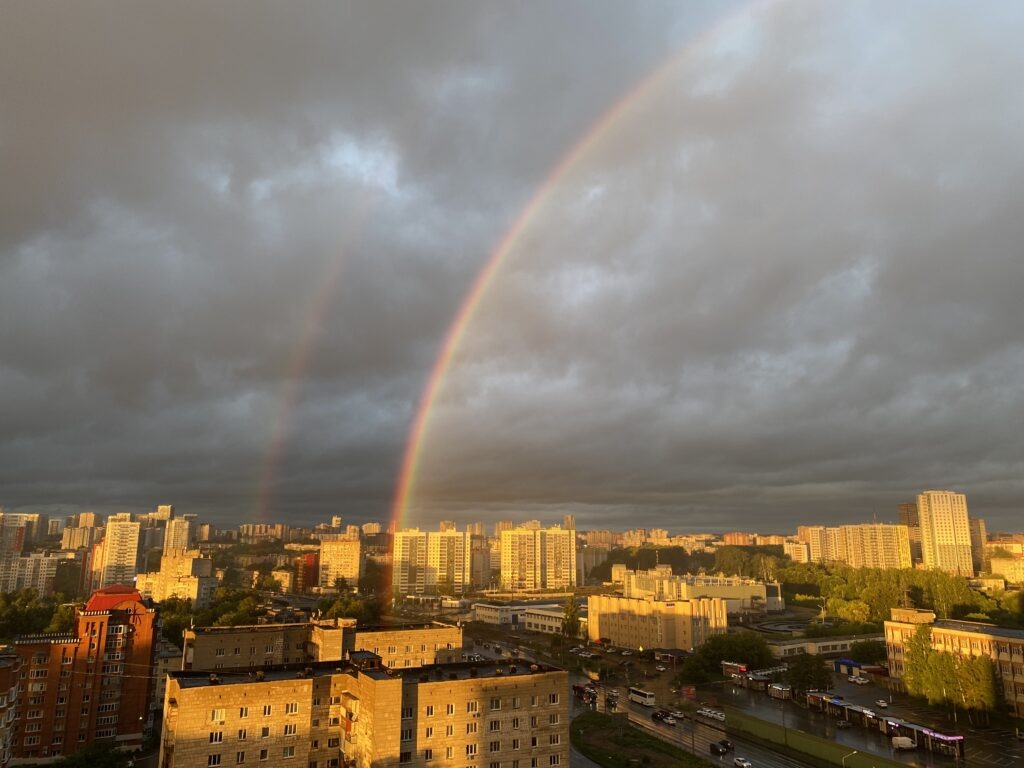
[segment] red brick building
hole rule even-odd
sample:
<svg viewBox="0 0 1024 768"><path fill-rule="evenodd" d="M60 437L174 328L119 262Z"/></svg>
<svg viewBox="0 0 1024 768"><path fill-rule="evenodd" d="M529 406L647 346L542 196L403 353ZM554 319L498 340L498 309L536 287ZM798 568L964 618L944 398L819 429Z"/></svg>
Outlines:
<svg viewBox="0 0 1024 768"><path fill-rule="evenodd" d="M142 746L144 731L149 725L156 610L133 587L116 585L95 592L76 612L74 631L66 634L41 634L21 636L15 642L15 652L22 661L18 707L18 724L11 749L15 758L45 761L68 755L97 741L118 749L136 749Z"/></svg>

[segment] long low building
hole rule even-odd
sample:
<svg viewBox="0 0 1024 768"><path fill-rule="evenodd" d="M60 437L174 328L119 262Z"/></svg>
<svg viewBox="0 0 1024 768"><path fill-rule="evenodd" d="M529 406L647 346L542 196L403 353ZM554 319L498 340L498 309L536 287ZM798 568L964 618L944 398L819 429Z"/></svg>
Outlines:
<svg viewBox="0 0 1024 768"><path fill-rule="evenodd" d="M706 598L687 600L661 600L622 597L613 595L597 595L588 597L588 635L592 642L610 641L614 645L630 648L660 648L692 650L713 635L725 633L728 627L725 601L719 598Z"/></svg>
<svg viewBox="0 0 1024 768"><path fill-rule="evenodd" d="M351 663L323 663L300 667L273 667L249 673L212 674L180 671L168 675L159 766L166 768L241 765L294 765L306 768L448 768L483 765L505 768L569 768L568 672L519 660L488 665L461 663L397 670L386 669L373 653L355 652Z"/></svg>
<svg viewBox="0 0 1024 768"><path fill-rule="evenodd" d="M906 647L921 625L929 625L931 632L931 643L934 650L960 656L986 656L992 660L1007 709L1019 718L1024 716L1024 630L1004 628L982 623L953 620L937 620L934 612L926 610L894 608L891 613L892 619L884 624L890 679L900 687L905 673L904 663Z"/></svg>
<svg viewBox="0 0 1024 768"><path fill-rule="evenodd" d="M462 628L439 622L377 626L357 626L355 619L333 619L306 622L219 627L198 627L185 630L182 670L229 671L247 670L286 664L302 664L321 661L346 660L353 651L368 650L382 657L384 666L398 668L457 661L462 653Z"/></svg>

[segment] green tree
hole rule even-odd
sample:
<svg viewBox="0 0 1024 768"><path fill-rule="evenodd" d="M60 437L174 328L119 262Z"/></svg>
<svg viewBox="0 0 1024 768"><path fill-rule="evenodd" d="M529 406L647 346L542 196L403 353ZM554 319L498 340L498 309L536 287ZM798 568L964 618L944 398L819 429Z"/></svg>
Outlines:
<svg viewBox="0 0 1024 768"><path fill-rule="evenodd" d="M827 690L831 684L831 674L823 659L817 655L802 653L787 660L787 670L785 676L786 681L792 686L795 694L803 694L810 690Z"/></svg>
<svg viewBox="0 0 1024 768"><path fill-rule="evenodd" d="M115 750L106 745L100 744L93 744L65 757L52 765L62 768L126 768L135 762L128 753Z"/></svg>
<svg viewBox="0 0 1024 768"><path fill-rule="evenodd" d="M732 661L744 663L751 669L767 668L774 665L774 659L764 638L755 632L744 631L735 633L715 635L711 637L694 652L683 664L677 677L677 682L688 683L700 683L722 678L721 661Z"/></svg>
<svg viewBox="0 0 1024 768"><path fill-rule="evenodd" d="M848 655L849 658L862 663L876 665L885 663L887 659L887 652L885 643L880 641L872 640L865 640L852 643Z"/></svg>
<svg viewBox="0 0 1024 768"><path fill-rule="evenodd" d="M566 601L563 611L562 632L563 636L569 638L577 638L580 636L581 624L579 613L579 606L573 595L570 595Z"/></svg>

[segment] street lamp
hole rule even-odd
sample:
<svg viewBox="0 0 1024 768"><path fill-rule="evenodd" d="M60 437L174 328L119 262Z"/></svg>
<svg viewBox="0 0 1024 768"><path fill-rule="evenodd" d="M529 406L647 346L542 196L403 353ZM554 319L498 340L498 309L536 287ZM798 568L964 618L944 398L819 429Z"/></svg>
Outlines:
<svg viewBox="0 0 1024 768"><path fill-rule="evenodd" d="M858 752L859 751L855 750L842 757L841 763L842 767L843 768L845 768L845 761L850 757L858 753Z"/></svg>

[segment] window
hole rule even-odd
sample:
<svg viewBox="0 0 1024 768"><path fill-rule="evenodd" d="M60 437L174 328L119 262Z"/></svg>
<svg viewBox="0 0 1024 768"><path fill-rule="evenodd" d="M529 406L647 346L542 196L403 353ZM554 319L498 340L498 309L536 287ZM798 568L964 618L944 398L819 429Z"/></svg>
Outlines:
<svg viewBox="0 0 1024 768"><path fill-rule="evenodd" d="M490 708L492 711L501 710L501 699L498 697L492 697L490 700Z"/></svg>
<svg viewBox="0 0 1024 768"><path fill-rule="evenodd" d="M519 696L513 697L512 702L512 709L519 709L521 706L521 700Z"/></svg>
<svg viewBox="0 0 1024 768"><path fill-rule="evenodd" d="M328 748L334 748L338 747L340 742L339 738L329 738L327 744L328 742Z"/></svg>
<svg viewBox="0 0 1024 768"><path fill-rule="evenodd" d="M433 705L428 705L426 708L426 716L429 717L433 717L434 715L434 709Z"/></svg>
<svg viewBox="0 0 1024 768"><path fill-rule="evenodd" d="M500 762L492 762L489 764L489 768L500 768Z"/></svg>
<svg viewBox="0 0 1024 768"><path fill-rule="evenodd" d="M264 705L263 708L263 715L266 716L271 716L272 712L272 705Z"/></svg>
<svg viewBox="0 0 1024 768"><path fill-rule="evenodd" d="M446 758L448 759L452 759L454 754L454 750L453 747L448 746L450 747L446 747Z"/></svg>
<svg viewBox="0 0 1024 768"><path fill-rule="evenodd" d="M248 707L241 707L239 711L239 718L243 718L243 719L248 717Z"/></svg>
<svg viewBox="0 0 1024 768"><path fill-rule="evenodd" d="M519 750L520 748L520 739L516 738L512 739L512 749L515 750Z"/></svg>
<svg viewBox="0 0 1024 768"><path fill-rule="evenodd" d="M475 756L477 752L477 744L466 744L465 750L466 756Z"/></svg>
<svg viewBox="0 0 1024 768"><path fill-rule="evenodd" d="M535 728L534 729L538 727L538 718L535 716L531 716L530 720L530 724L531 728Z"/></svg>
<svg viewBox="0 0 1024 768"><path fill-rule="evenodd" d="M293 745L283 747L282 757L287 758L293 758L295 755L295 749L294 745Z"/></svg>
<svg viewBox="0 0 1024 768"><path fill-rule="evenodd" d="M559 693L550 693L549 696L549 704L559 704Z"/></svg>
<svg viewBox="0 0 1024 768"><path fill-rule="evenodd" d="M247 729L238 729L237 736L237 740L241 741L245 741L247 738Z"/></svg>
<svg viewBox="0 0 1024 768"><path fill-rule="evenodd" d="M411 719L413 716L413 707L403 707L401 710L401 719Z"/></svg>
<svg viewBox="0 0 1024 768"><path fill-rule="evenodd" d="M233 650L233 655L238 656L240 655L240 649L239 647L235 647Z"/></svg>
<svg viewBox="0 0 1024 768"><path fill-rule="evenodd" d="M269 750L264 748L260 750L259 755L259 760L264 761L268 760Z"/></svg>
<svg viewBox="0 0 1024 768"><path fill-rule="evenodd" d="M209 754L208 759L207 766L217 766L221 765L221 754Z"/></svg>
<svg viewBox="0 0 1024 768"><path fill-rule="evenodd" d="M551 734L549 737L549 745L556 745L560 744L560 734Z"/></svg>
<svg viewBox="0 0 1024 768"><path fill-rule="evenodd" d="M427 727L425 730L425 738L431 738L433 735L433 727Z"/></svg>
<svg viewBox="0 0 1024 768"><path fill-rule="evenodd" d="M221 648L217 648L216 651L215 655L218 657L223 657L225 654L225 649Z"/></svg>
<svg viewBox="0 0 1024 768"><path fill-rule="evenodd" d="M433 754L432 749L425 749L424 752L424 759L425 761L429 761L433 759Z"/></svg>
<svg viewBox="0 0 1024 768"><path fill-rule="evenodd" d="M467 735L472 734L477 732L477 722L470 722L472 723L467 723L466 727L466 731Z"/></svg>
<svg viewBox="0 0 1024 768"><path fill-rule="evenodd" d="M555 713L549 715L549 724L554 725L559 723L559 714Z"/></svg>
<svg viewBox="0 0 1024 768"><path fill-rule="evenodd" d="M453 736L454 731L453 729L453 725L447 725L446 728L446 736L450 737Z"/></svg>
<svg viewBox="0 0 1024 768"><path fill-rule="evenodd" d="M222 743L223 739L223 731L218 731L214 732L209 732L209 743Z"/></svg>
<svg viewBox="0 0 1024 768"><path fill-rule="evenodd" d="M517 731L520 727L520 718L518 717L514 717L511 722L512 722L512 729Z"/></svg>
<svg viewBox="0 0 1024 768"><path fill-rule="evenodd" d="M399 763L403 764L411 762L411 751L403 751L405 752L400 752L400 756Z"/></svg>
<svg viewBox="0 0 1024 768"><path fill-rule="evenodd" d="M210 721L223 721L225 718L225 709L221 708L211 710Z"/></svg>
<svg viewBox="0 0 1024 768"><path fill-rule="evenodd" d="M500 731L500 721L496 720L490 720L489 723L489 732L496 732Z"/></svg>
<svg viewBox="0 0 1024 768"><path fill-rule="evenodd" d="M453 715L454 713L454 704L448 704L445 712L449 715Z"/></svg>
<svg viewBox="0 0 1024 768"><path fill-rule="evenodd" d="M401 741L411 741L413 738L413 729L409 728L410 729L402 729L400 735Z"/></svg>
<svg viewBox="0 0 1024 768"><path fill-rule="evenodd" d="M536 736L532 736L531 739L531 747L537 747L538 745L538 740Z"/></svg>
<svg viewBox="0 0 1024 768"><path fill-rule="evenodd" d="M500 741L494 740L489 743L489 751L493 753L500 751Z"/></svg>
<svg viewBox="0 0 1024 768"><path fill-rule="evenodd" d="M297 725L293 723L284 725L284 736L295 736L297 732Z"/></svg>
<svg viewBox="0 0 1024 768"><path fill-rule="evenodd" d="M286 708L285 713L290 715L291 714L296 714L298 711L298 703L293 702L286 704Z"/></svg>
<svg viewBox="0 0 1024 768"><path fill-rule="evenodd" d="M478 711L478 702L474 700L467 702L467 713L474 713Z"/></svg>
<svg viewBox="0 0 1024 768"><path fill-rule="evenodd" d="M270 727L265 726L261 728L261 739L269 738L270 734Z"/></svg>
<svg viewBox="0 0 1024 768"><path fill-rule="evenodd" d="M549 756L549 766L554 766L559 765L560 760L560 756L557 754L553 754Z"/></svg>
<svg viewBox="0 0 1024 768"><path fill-rule="evenodd" d="M237 751L236 754L236 764L245 764L245 751Z"/></svg>

